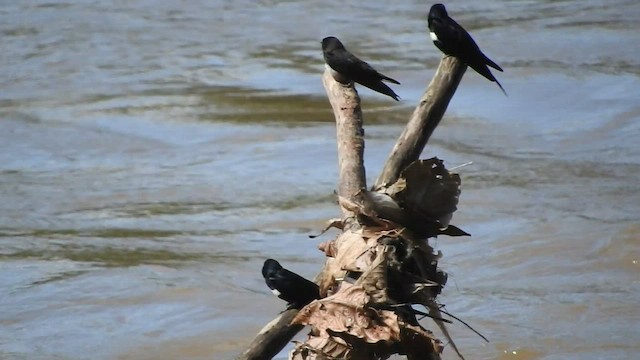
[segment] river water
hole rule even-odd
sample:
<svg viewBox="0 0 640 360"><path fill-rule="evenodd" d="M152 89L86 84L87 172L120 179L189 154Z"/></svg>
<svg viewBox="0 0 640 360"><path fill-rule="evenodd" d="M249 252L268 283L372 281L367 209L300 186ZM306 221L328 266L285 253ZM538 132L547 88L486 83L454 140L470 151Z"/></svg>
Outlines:
<svg viewBox="0 0 640 360"><path fill-rule="evenodd" d="M0 1L0 319L0 359L229 359L244 348L258 330L285 305L269 293L259 273L264 258L273 257L304 276L313 277L325 259L315 246L336 233L312 240L306 236L318 232L326 219L339 215L334 194L337 172L333 118L320 81L323 65L319 40L334 34L352 51L403 84L394 88L404 101L398 102L361 88L367 135L366 164L371 184L441 58L425 30L429 5L419 1L184 1L23 1ZM440 301L490 339L489 345L459 324L451 328L460 350L471 359L633 359L640 353L640 34L640 1L501 1L458 1L447 4L451 15L470 30L484 51L506 70L496 75L509 94L469 70L423 156L439 156L450 166L473 162L459 170L463 180L461 201L453 222L472 234L472 238L440 238L433 244L444 253L442 265L451 275ZM445 359L455 359L452 348L445 348Z"/></svg>

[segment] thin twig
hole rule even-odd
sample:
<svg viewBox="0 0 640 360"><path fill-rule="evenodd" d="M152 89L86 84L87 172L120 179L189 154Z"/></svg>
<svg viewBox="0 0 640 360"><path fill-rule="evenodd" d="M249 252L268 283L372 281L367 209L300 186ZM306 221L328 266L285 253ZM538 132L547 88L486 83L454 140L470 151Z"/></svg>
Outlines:
<svg viewBox="0 0 640 360"><path fill-rule="evenodd" d="M464 325L475 333L488 343L490 342L487 338L478 331L476 330L471 326L467 323L461 319L449 313L441 308L440 307L440 312L441 312L449 316L458 321Z"/></svg>

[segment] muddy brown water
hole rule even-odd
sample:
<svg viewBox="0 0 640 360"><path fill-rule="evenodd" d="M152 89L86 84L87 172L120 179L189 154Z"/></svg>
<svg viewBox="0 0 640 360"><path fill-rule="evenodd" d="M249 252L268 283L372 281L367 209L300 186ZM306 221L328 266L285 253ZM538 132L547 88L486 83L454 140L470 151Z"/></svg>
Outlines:
<svg viewBox="0 0 640 360"><path fill-rule="evenodd" d="M324 260L316 245L335 234L312 240L306 238L338 213L333 194L337 171L332 115L321 85L320 38L336 34L351 50L403 84L394 88L403 100L400 104L361 88L367 133L366 166L371 184L440 58L426 31L427 4L421 2L353 1L135 1L121 2L4 1L0 5L0 353L1 359L231 359L284 305L267 291L259 272L263 259L273 256L302 275L313 277ZM458 1L447 4L451 14L472 31L481 48L507 71L496 74L510 96L469 70L424 155L442 157L450 167L472 161L460 170L464 188L454 222L474 236L463 239L440 238L433 244L444 253L442 265L451 277L440 301L490 339L489 345L459 324L451 329L463 353L473 359L635 359L640 351L640 56L640 4L636 1ZM450 347L445 348L445 359L456 358Z"/></svg>

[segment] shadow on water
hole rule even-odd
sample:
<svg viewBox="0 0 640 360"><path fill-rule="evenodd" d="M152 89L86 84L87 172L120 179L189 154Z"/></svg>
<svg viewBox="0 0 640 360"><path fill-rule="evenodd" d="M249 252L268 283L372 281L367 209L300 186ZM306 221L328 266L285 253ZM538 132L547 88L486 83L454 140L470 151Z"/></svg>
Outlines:
<svg viewBox="0 0 640 360"><path fill-rule="evenodd" d="M144 265L161 265L173 267L187 266L192 262L201 262L232 263L246 261L249 257L236 256L228 254L222 254L218 255L197 253L186 253L159 249L139 248L132 248L96 247L92 248L88 245L58 244L55 249L43 250L24 250L5 255L0 255L0 259L11 260L32 260L51 261L63 259L72 261L92 263L100 266L111 267L126 267Z"/></svg>
<svg viewBox="0 0 640 360"><path fill-rule="evenodd" d="M208 86L203 84L198 86L180 87L173 89L164 89L160 87L128 95L124 97L116 95L110 96L94 96L77 100L77 104L89 105L91 112L135 116L158 113L164 111L179 110L188 111L196 120L219 123L223 122L243 124L248 123L256 123L277 126L287 125L296 126L313 126L318 123L333 123L333 116L327 100L325 96L291 94L286 91L279 91L233 86ZM403 120L412 109L408 106L377 98L372 100L367 97L364 112L367 122L372 124L393 123ZM359 90L366 97L370 95L370 90ZM145 99L142 103L137 99Z"/></svg>

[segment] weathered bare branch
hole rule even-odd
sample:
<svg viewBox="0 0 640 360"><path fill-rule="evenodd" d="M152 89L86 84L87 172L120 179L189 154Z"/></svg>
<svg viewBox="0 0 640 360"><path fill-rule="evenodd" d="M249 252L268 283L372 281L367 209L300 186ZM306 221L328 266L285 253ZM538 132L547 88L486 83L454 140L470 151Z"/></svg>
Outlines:
<svg viewBox="0 0 640 360"><path fill-rule="evenodd" d="M360 99L357 92L352 84L343 84L336 81L328 70L323 74L323 83L334 112L336 122L339 172L338 193L341 197L351 199L362 189L366 188L365 171L363 159L364 147L364 135L362 113L360 105ZM278 353L304 326L289 324L299 311L292 309L285 312L265 326L252 342L247 350L239 356L236 360L257 360L270 359ZM353 218L353 213L348 209L342 207L344 224L353 228L357 224L348 220ZM326 276L325 269L317 278L321 282Z"/></svg>
<svg viewBox="0 0 640 360"><path fill-rule="evenodd" d="M338 195L351 200L361 189L366 188L365 171L363 158L364 148L364 139L363 120L359 96L353 85L340 83L333 78L331 71L327 69L323 76L323 84L332 107L336 122L339 172ZM350 211L343 208L343 217L347 218L351 215Z"/></svg>
<svg viewBox="0 0 640 360"><path fill-rule="evenodd" d="M398 139L374 185L374 189L378 189L394 182L399 178L400 172L412 162L418 159L431 135L441 120L465 72L467 66L455 57L443 56L439 66L432 80L420 100L404 130Z"/></svg>
<svg viewBox="0 0 640 360"><path fill-rule="evenodd" d="M268 360L272 358L282 350L287 344L304 326L298 325L290 325L292 319L298 314L298 310L294 309L290 309L282 313L263 328L253 340L249 348L238 357L237 360Z"/></svg>

